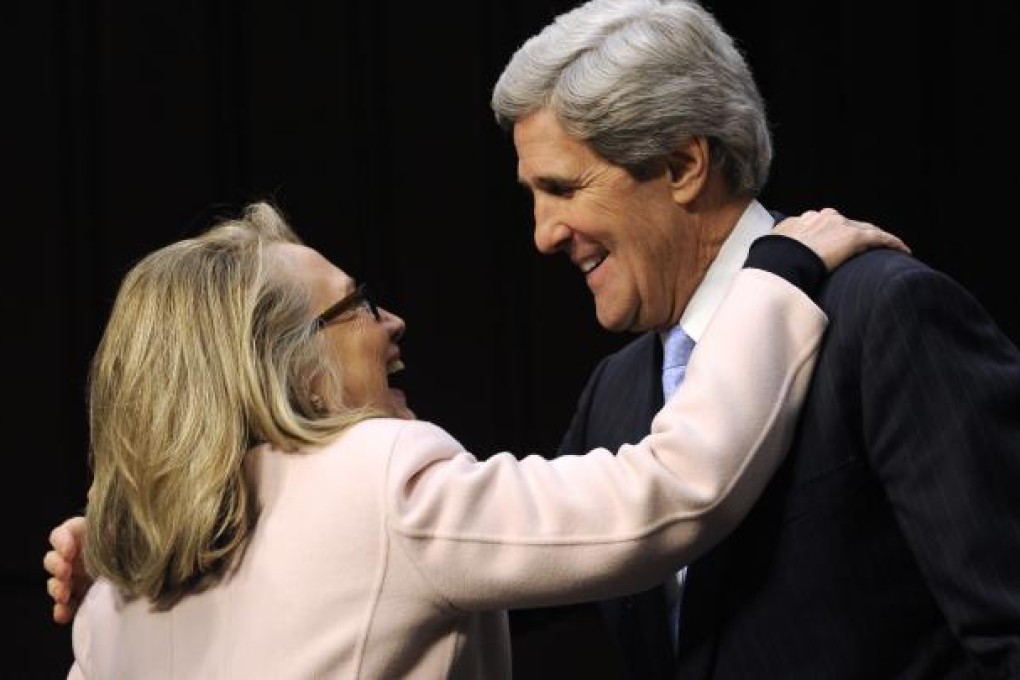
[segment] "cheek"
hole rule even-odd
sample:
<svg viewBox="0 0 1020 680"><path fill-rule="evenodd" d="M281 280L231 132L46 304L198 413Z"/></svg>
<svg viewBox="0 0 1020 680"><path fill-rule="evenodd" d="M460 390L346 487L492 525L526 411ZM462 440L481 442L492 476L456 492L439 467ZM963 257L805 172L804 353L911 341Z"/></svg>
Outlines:
<svg viewBox="0 0 1020 680"><path fill-rule="evenodd" d="M657 324L666 320L671 310L671 293L676 283L676 267L690 252L690 244L684 243L674 227L648 220L630 242L625 261L636 289L635 294L641 299L643 323Z"/></svg>
<svg viewBox="0 0 1020 680"><path fill-rule="evenodd" d="M352 365L348 364L342 375L343 393L344 402L348 407L355 408L373 404L377 405L386 402L385 396L388 394L384 371L380 371L375 365L370 365L363 362Z"/></svg>
<svg viewBox="0 0 1020 680"><path fill-rule="evenodd" d="M349 338L349 342L341 343L335 348L342 370L342 376L345 401L352 406L362 406L369 402L378 401L380 395L387 391L387 379L385 365L385 356L386 344L376 341L372 334Z"/></svg>
<svg viewBox="0 0 1020 680"><path fill-rule="evenodd" d="M624 259L633 276L639 281L653 279L664 274L666 268L682 245L670 225L663 223L661 214L650 213L646 211L634 212L627 224L627 229L619 245Z"/></svg>

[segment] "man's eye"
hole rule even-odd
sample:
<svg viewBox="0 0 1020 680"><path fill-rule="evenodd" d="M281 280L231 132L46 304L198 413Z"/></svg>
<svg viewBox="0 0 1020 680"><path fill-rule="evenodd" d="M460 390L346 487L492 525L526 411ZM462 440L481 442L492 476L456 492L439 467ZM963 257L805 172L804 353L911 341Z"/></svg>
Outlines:
<svg viewBox="0 0 1020 680"><path fill-rule="evenodd" d="M568 198L573 195L575 189L573 186L557 184L551 184L546 189L547 193L555 197Z"/></svg>

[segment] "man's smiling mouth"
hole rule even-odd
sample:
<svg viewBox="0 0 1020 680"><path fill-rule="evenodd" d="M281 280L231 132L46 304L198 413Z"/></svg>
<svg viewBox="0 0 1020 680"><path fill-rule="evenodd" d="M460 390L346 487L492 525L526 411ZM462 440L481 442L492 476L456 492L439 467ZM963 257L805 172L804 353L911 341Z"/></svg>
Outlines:
<svg viewBox="0 0 1020 680"><path fill-rule="evenodd" d="M602 255L594 256L585 259L580 262L579 266L583 273L587 275L593 271L604 262L608 255L607 253Z"/></svg>

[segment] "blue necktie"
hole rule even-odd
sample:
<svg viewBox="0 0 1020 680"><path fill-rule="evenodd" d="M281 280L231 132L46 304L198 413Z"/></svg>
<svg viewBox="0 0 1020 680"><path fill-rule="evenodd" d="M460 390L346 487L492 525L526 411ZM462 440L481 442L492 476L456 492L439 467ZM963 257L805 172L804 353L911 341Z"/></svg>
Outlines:
<svg viewBox="0 0 1020 680"><path fill-rule="evenodd" d="M662 380L664 399L668 400L684 378L688 361L695 344L694 340L684 332L678 324L668 332L664 342L664 358L662 376Z"/></svg>
<svg viewBox="0 0 1020 680"><path fill-rule="evenodd" d="M688 361L695 344L694 340L678 325L669 331L664 340L664 356L662 376L663 395L665 400L669 399L685 376ZM669 628L675 651L679 638L679 620L683 586L686 575L686 566L676 573L676 579L670 579L665 585L669 618Z"/></svg>

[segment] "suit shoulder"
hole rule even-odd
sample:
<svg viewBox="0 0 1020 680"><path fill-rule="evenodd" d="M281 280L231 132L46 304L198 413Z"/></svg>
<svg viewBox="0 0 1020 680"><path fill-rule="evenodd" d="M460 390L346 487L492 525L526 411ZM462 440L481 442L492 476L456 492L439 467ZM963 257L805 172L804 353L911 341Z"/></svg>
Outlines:
<svg viewBox="0 0 1020 680"><path fill-rule="evenodd" d="M947 274L908 254L888 249L874 249L853 257L835 269L829 276L827 286L844 286L883 287L891 284L916 282L939 279L957 285Z"/></svg>
<svg viewBox="0 0 1020 680"><path fill-rule="evenodd" d="M907 296L919 300L932 296L947 295L969 297L969 293L965 287L947 274L908 254L886 249L876 249L855 256L834 270L823 285L820 300L823 308L830 312L835 306L845 306L851 300L855 307L864 301L870 301L868 306L887 304Z"/></svg>
<svg viewBox="0 0 1020 680"><path fill-rule="evenodd" d="M888 343L890 334L901 334L916 347L922 340L919 334L928 336L928 342L936 331L959 334L965 328L981 333L985 344L998 343L1003 339L1001 331L988 311L971 291L951 276L909 255L897 251L873 250L850 259L830 274L820 294L819 303L830 318L829 336L850 339L871 335Z"/></svg>

